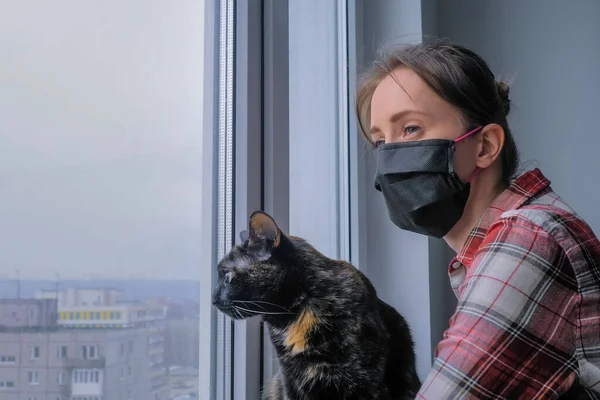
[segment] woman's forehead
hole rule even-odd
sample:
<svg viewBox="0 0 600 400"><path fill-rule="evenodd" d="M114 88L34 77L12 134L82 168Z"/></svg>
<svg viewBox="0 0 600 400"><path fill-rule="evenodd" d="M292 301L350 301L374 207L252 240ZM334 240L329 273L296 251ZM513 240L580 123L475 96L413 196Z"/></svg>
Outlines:
<svg viewBox="0 0 600 400"><path fill-rule="evenodd" d="M371 122L380 121L383 119L388 120L392 118L399 113L413 111L420 114L435 117L454 116L455 111L451 105L445 101L416 73L412 70L406 67L401 67L396 69L386 76L380 83L375 90L371 102Z"/></svg>

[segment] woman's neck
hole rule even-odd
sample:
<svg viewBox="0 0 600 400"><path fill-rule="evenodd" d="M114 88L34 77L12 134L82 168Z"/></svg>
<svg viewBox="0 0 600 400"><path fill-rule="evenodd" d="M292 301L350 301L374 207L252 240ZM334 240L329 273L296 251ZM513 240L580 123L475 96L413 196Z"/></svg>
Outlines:
<svg viewBox="0 0 600 400"><path fill-rule="evenodd" d="M499 182L499 175L495 170L489 170L485 170L478 174L471 184L470 194L462 217L444 238L448 245L457 253L459 253L472 230L476 227L490 205L498 195L504 191L508 186Z"/></svg>

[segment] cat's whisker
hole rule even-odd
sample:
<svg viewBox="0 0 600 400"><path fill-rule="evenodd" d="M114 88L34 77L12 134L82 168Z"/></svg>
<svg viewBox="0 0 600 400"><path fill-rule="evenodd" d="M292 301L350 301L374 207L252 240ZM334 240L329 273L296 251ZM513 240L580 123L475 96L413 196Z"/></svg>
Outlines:
<svg viewBox="0 0 600 400"><path fill-rule="evenodd" d="M240 309L239 307L235 306L233 306L234 311L235 311L240 318L245 318L243 317L251 316L255 315L255 314L246 310Z"/></svg>
<svg viewBox="0 0 600 400"><path fill-rule="evenodd" d="M287 312L291 312L290 310L280 305L273 303L265 301L254 300L250 301L235 300L231 301L234 302L247 303L252 305L259 306L259 304L271 305L272 306L277 307Z"/></svg>
<svg viewBox="0 0 600 400"><path fill-rule="evenodd" d="M265 307L259 304L253 303L255 302L247 301L237 301L245 305L248 304L251 306L256 306L261 308L262 310L267 311L268 311Z"/></svg>
<svg viewBox="0 0 600 400"><path fill-rule="evenodd" d="M256 310L249 309L235 305L233 305L234 308L239 310L241 311L245 311L251 314L260 315L287 315L292 314L294 313L288 312L271 312Z"/></svg>
<svg viewBox="0 0 600 400"><path fill-rule="evenodd" d="M238 318L242 319L243 317L242 313L238 310L234 308L234 310L233 310L235 314Z"/></svg>

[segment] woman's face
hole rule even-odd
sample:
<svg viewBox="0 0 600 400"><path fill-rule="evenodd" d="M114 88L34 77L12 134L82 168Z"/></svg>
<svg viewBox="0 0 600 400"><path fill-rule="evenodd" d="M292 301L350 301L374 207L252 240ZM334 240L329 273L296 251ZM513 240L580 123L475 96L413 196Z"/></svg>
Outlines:
<svg viewBox="0 0 600 400"><path fill-rule="evenodd" d="M440 97L411 69L404 67L400 67L384 78L373 94L371 104L371 121L370 134L374 143L378 144L421 140L426 139L445 139L454 140L467 133L459 111ZM461 179L467 179L475 169L476 151L476 141L470 136L457 144L455 154L455 171Z"/></svg>

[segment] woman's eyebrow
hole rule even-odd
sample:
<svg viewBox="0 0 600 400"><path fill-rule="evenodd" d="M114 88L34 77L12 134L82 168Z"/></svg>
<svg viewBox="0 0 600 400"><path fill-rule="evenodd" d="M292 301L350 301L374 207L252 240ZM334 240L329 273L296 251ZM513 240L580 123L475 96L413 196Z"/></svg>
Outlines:
<svg viewBox="0 0 600 400"><path fill-rule="evenodd" d="M426 117L430 115L420 110L407 109L409 110L403 110L393 114L389 119L389 122L394 123L403 118L405 118L415 114L422 117ZM379 127L375 126L371 126L369 132L371 136L381 131Z"/></svg>
<svg viewBox="0 0 600 400"><path fill-rule="evenodd" d="M427 116L428 114L422 111L410 109L406 110L403 110L396 113L392 115L389 119L389 121L393 123L396 122L401 119L409 116L413 114L416 114L420 116Z"/></svg>

